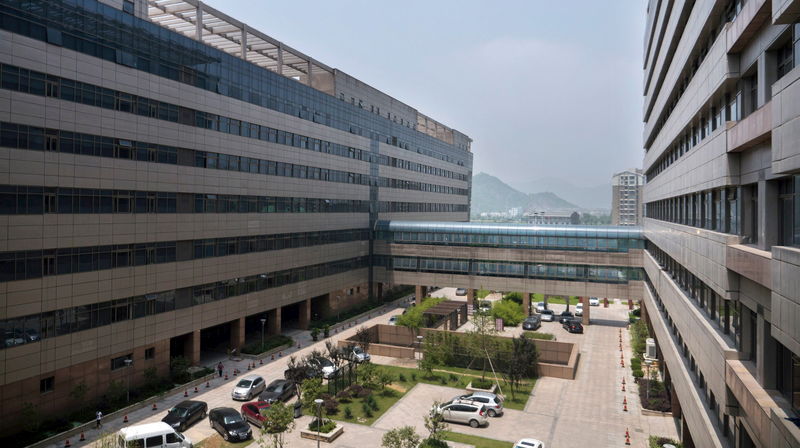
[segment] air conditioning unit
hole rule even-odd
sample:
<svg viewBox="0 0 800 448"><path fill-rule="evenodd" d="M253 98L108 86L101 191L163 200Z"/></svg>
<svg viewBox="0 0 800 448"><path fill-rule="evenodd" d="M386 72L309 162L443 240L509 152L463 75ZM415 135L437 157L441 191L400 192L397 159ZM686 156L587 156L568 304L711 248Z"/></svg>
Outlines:
<svg viewBox="0 0 800 448"><path fill-rule="evenodd" d="M645 359L656 359L656 344L654 339L652 338L647 338L646 341L646 346Z"/></svg>

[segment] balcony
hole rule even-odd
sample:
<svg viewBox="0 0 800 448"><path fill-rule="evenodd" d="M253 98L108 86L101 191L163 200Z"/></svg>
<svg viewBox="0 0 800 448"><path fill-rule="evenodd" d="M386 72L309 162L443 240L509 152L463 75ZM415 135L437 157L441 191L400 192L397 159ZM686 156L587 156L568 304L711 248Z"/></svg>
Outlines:
<svg viewBox="0 0 800 448"><path fill-rule="evenodd" d="M727 135L728 141L727 152L739 152L770 139L772 132L772 102L770 101L728 129Z"/></svg>
<svg viewBox="0 0 800 448"><path fill-rule="evenodd" d="M744 3L742 9L730 26L726 29L727 37L727 53L733 53L741 51L770 17L769 1L765 0L752 0Z"/></svg>

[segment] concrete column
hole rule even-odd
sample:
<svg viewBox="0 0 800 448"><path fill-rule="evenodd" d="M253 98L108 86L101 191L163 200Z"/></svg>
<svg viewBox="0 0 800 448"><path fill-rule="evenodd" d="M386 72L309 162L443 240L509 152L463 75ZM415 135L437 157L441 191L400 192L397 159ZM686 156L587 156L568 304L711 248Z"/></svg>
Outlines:
<svg viewBox="0 0 800 448"><path fill-rule="evenodd" d="M245 319L246 318L242 317L231 322L230 348L236 348L239 352L241 348L245 343Z"/></svg>
<svg viewBox="0 0 800 448"><path fill-rule="evenodd" d="M424 286L416 285L415 288L415 303L416 305L420 305L426 294L426 287Z"/></svg>
<svg viewBox="0 0 800 448"><path fill-rule="evenodd" d="M312 74L312 65L311 60L307 61L307 85L313 87Z"/></svg>
<svg viewBox="0 0 800 448"><path fill-rule="evenodd" d="M307 299L299 303L299 325L300 329L305 330L309 328L310 321L311 317L311 299Z"/></svg>
<svg viewBox="0 0 800 448"><path fill-rule="evenodd" d="M778 182L762 180L758 181L758 202L759 206L757 211L758 215L758 248L764 250L770 250L773 245L777 245L779 241L779 223L780 219L779 210L779 193Z"/></svg>
<svg viewBox="0 0 800 448"><path fill-rule="evenodd" d="M757 88L758 98L758 104L763 105L770 101L772 96L771 87L773 83L777 80L777 57L776 52L770 51L765 51L760 54L757 61L758 77L758 84Z"/></svg>
<svg viewBox="0 0 800 448"><path fill-rule="evenodd" d="M279 306L277 309L271 310L267 312L267 334L272 335L281 334L281 309Z"/></svg>
<svg viewBox="0 0 800 448"><path fill-rule="evenodd" d="M471 306L474 312L475 308L475 290L471 288L467 288L467 302L468 308Z"/></svg>
<svg viewBox="0 0 800 448"><path fill-rule="evenodd" d="M590 325L590 316L591 308L589 304L589 296L579 297L580 302L583 304L582 321L582 325Z"/></svg>
<svg viewBox="0 0 800 448"><path fill-rule="evenodd" d="M243 23L241 31L241 37L240 41L241 47L240 51L241 53L241 57L243 60L247 60L247 30L245 25Z"/></svg>
<svg viewBox="0 0 800 448"><path fill-rule="evenodd" d="M283 51L282 44L279 44L278 48L277 59L277 73L281 75L283 74Z"/></svg>
<svg viewBox="0 0 800 448"><path fill-rule="evenodd" d="M187 335L186 336L186 341L184 347L184 356L189 360L192 365L198 365L200 361L201 337L201 330L195 330Z"/></svg>
<svg viewBox="0 0 800 448"><path fill-rule="evenodd" d="M202 3L198 3L196 10L196 21L195 25L196 35L196 40L203 42L203 36L202 32L203 28L203 20Z"/></svg>
<svg viewBox="0 0 800 448"><path fill-rule="evenodd" d="M523 293L522 294L522 305L524 314L527 316L531 315L530 298L531 297L530 293L525 292Z"/></svg>
<svg viewBox="0 0 800 448"><path fill-rule="evenodd" d="M758 315L757 320L757 342L758 346L757 357L757 380L762 384L765 389L776 389L776 374L777 368L776 361L776 357L770 355L776 352L775 340L771 336L771 328L770 323L766 321L762 315Z"/></svg>

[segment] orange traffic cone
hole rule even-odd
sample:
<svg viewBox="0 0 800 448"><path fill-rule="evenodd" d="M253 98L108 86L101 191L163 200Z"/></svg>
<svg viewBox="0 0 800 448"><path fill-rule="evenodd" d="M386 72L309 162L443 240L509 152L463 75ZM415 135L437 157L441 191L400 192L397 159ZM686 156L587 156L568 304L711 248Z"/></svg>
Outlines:
<svg viewBox="0 0 800 448"><path fill-rule="evenodd" d="M184 393L184 397L188 397L188 389L185 389Z"/></svg>
<svg viewBox="0 0 800 448"><path fill-rule="evenodd" d="M279 351L279 357L282 357L282 351ZM299 345L298 343L298 347L299 349Z"/></svg>
<svg viewBox="0 0 800 448"><path fill-rule="evenodd" d="M263 365L263 358L259 360L259 365Z"/></svg>
<svg viewBox="0 0 800 448"><path fill-rule="evenodd" d="M224 380L228 381L226 380L228 380L228 375L229 374L225 373Z"/></svg>
<svg viewBox="0 0 800 448"><path fill-rule="evenodd" d="M210 383L211 382L207 381L206 386L206 388L210 388Z"/></svg>
<svg viewBox="0 0 800 448"><path fill-rule="evenodd" d="M274 360L275 358L274 352L272 355L271 353L271 360Z"/></svg>
<svg viewBox="0 0 800 448"><path fill-rule="evenodd" d="M626 412L628 411L627 405L627 401L626 397L624 397L623 404L623 411Z"/></svg>
<svg viewBox="0 0 800 448"><path fill-rule="evenodd" d="M630 441L630 437L629 433L628 428L626 428L625 437L625 445L630 445L631 443Z"/></svg>
<svg viewBox="0 0 800 448"><path fill-rule="evenodd" d="M81 432L80 435L79 441L81 441L81 442L86 440L85 436L83 432Z"/></svg>
<svg viewBox="0 0 800 448"><path fill-rule="evenodd" d="M194 393L198 393L198 388L196 385L194 388Z"/></svg>
<svg viewBox="0 0 800 448"><path fill-rule="evenodd" d="M234 369L233 374L234 377L237 376L237 369Z"/></svg>
<svg viewBox="0 0 800 448"><path fill-rule="evenodd" d="M624 376L622 379L622 383L625 384L626 384L626 380Z"/></svg>
<svg viewBox="0 0 800 448"><path fill-rule="evenodd" d="M624 382L623 382L621 387L621 391L625 392L626 390L626 386Z"/></svg>
<svg viewBox="0 0 800 448"><path fill-rule="evenodd" d="M154 402L152 406L152 410L155 411L157 410L157 406L155 402Z"/></svg>
<svg viewBox="0 0 800 448"><path fill-rule="evenodd" d="M129 422L127 414L125 414L123 419L123 423L127 423Z"/></svg>
<svg viewBox="0 0 800 448"><path fill-rule="evenodd" d="M66 439L64 447L66 448L71 447L71 444L69 439Z"/></svg>
<svg viewBox="0 0 800 448"><path fill-rule="evenodd" d="M620 359L620 366L624 368L624 360L622 359Z"/></svg>

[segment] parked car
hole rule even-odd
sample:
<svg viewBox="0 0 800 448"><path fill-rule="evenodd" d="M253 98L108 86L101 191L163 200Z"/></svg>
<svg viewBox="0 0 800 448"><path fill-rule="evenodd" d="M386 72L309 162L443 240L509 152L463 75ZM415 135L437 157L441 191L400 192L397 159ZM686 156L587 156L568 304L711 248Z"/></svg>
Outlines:
<svg viewBox="0 0 800 448"><path fill-rule="evenodd" d="M502 415L504 411L503 401L500 397L493 393L476 391L469 394L460 395L451 400L451 403L458 401L463 402L470 402L483 404L486 407L487 417L494 417Z"/></svg>
<svg viewBox="0 0 800 448"><path fill-rule="evenodd" d="M262 427L264 422L266 419L262 414L263 411L270 407L270 403L262 400L253 402L246 403L241 406L241 415L244 420L258 427Z"/></svg>
<svg viewBox="0 0 800 448"><path fill-rule="evenodd" d="M575 316L582 316L583 312L583 303L578 303L575 308Z"/></svg>
<svg viewBox="0 0 800 448"><path fill-rule="evenodd" d="M536 311L540 313L546 310L545 303L543 302L536 302L535 307Z"/></svg>
<svg viewBox="0 0 800 448"><path fill-rule="evenodd" d="M161 421L166 423L179 432L183 432L192 424L206 417L208 407L206 403L201 401L186 400L179 403L170 409L165 417Z"/></svg>
<svg viewBox="0 0 800 448"><path fill-rule="evenodd" d="M241 414L232 408L227 407L213 408L208 414L211 427L221 434L223 439L227 441L235 440L240 441L249 440L252 436L252 430Z"/></svg>
<svg viewBox="0 0 800 448"><path fill-rule="evenodd" d="M544 443L539 440L531 438L522 439L515 443L513 448L545 448Z"/></svg>
<svg viewBox="0 0 800 448"><path fill-rule="evenodd" d="M555 320L554 316L554 312L551 310L544 310L540 312L541 321L546 322L552 322Z"/></svg>
<svg viewBox="0 0 800 448"><path fill-rule="evenodd" d="M29 342L34 342L40 340L40 336L37 330L31 329L25 329L22 336Z"/></svg>
<svg viewBox="0 0 800 448"><path fill-rule="evenodd" d="M354 346L352 350L352 358L355 362L360 363L370 361L371 357L366 351L364 351L362 347L358 346Z"/></svg>
<svg viewBox="0 0 800 448"><path fill-rule="evenodd" d="M388 324L391 325L396 325L399 315L394 315L390 317Z"/></svg>
<svg viewBox="0 0 800 448"><path fill-rule="evenodd" d="M565 322L572 319L574 316L572 312L567 311L563 311L559 316L559 322L563 324Z"/></svg>
<svg viewBox="0 0 800 448"><path fill-rule="evenodd" d="M571 333L583 333L583 328L582 323L578 320L573 319L567 321L562 324L562 327Z"/></svg>
<svg viewBox="0 0 800 448"><path fill-rule="evenodd" d="M443 421L467 424L474 428L487 425L488 423L485 406L477 404L462 403L457 401L440 405L438 408L432 409L432 414L435 412L441 414Z"/></svg>
<svg viewBox="0 0 800 448"><path fill-rule="evenodd" d="M117 434L117 440L116 448L140 447L145 447L145 442L147 442L147 447L162 448L193 448L192 440L180 433L175 431L169 424L162 422L150 423L125 427L119 430Z"/></svg>
<svg viewBox="0 0 800 448"><path fill-rule="evenodd" d="M269 403L274 403L278 401L286 401L296 394L296 389L294 381L287 379L279 379L271 382L259 396L259 400Z"/></svg>
<svg viewBox="0 0 800 448"><path fill-rule="evenodd" d="M492 303L490 301L486 300L483 300L479 301L479 310L482 312L487 313L491 312L492 307Z"/></svg>
<svg viewBox="0 0 800 448"><path fill-rule="evenodd" d="M249 401L263 391L265 390L266 384L263 378L258 375L248 375L240 379L240 380L234 388L231 395L234 400L240 400Z"/></svg>
<svg viewBox="0 0 800 448"><path fill-rule="evenodd" d="M455 294L457 296L466 296L467 294L467 289L465 288L457 288Z"/></svg>
<svg viewBox="0 0 800 448"><path fill-rule="evenodd" d="M541 327L541 315L533 315L528 317L522 322L522 326L523 330L535 330Z"/></svg>
<svg viewBox="0 0 800 448"><path fill-rule="evenodd" d="M338 372L338 370L330 359L323 357L316 358L309 359L309 366L325 379L328 379L332 377L335 377Z"/></svg>
<svg viewBox="0 0 800 448"><path fill-rule="evenodd" d="M595 297L590 297L589 301L589 305L592 306L598 306L600 305L600 301L599 298Z"/></svg>
<svg viewBox="0 0 800 448"><path fill-rule="evenodd" d="M10 347L23 344L25 343L25 339L20 335L12 331L6 331L5 334L5 346Z"/></svg>

